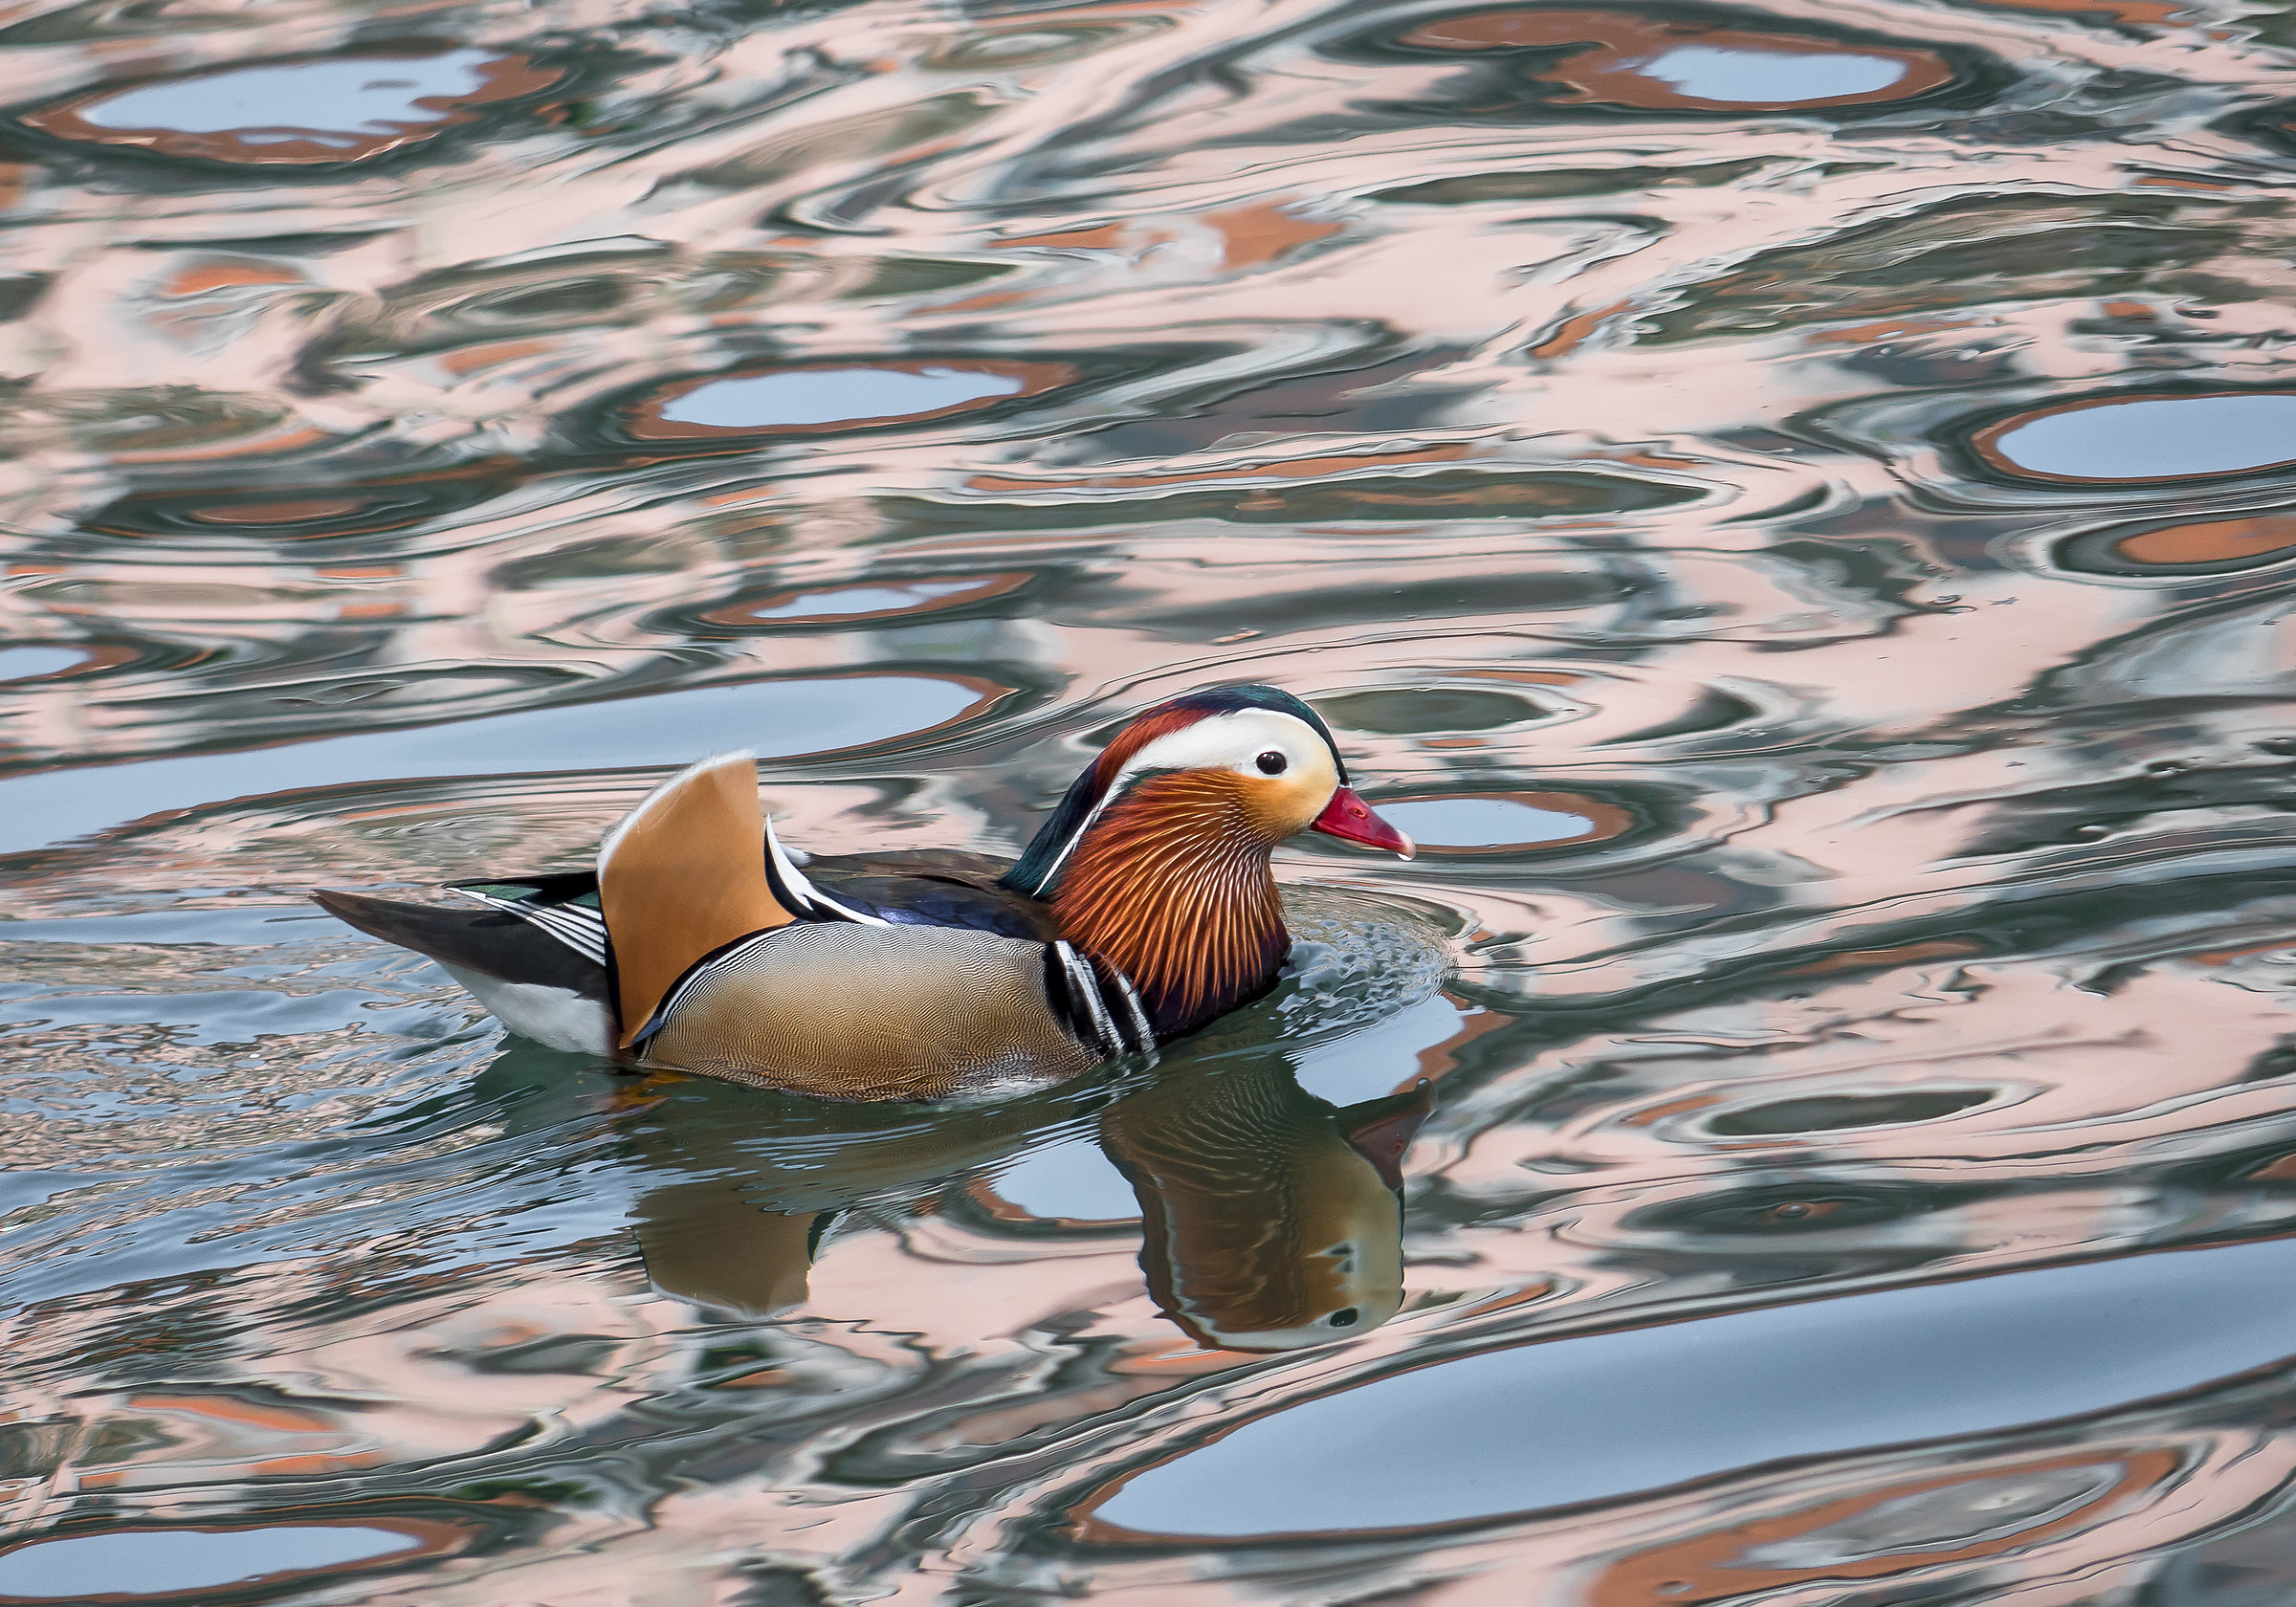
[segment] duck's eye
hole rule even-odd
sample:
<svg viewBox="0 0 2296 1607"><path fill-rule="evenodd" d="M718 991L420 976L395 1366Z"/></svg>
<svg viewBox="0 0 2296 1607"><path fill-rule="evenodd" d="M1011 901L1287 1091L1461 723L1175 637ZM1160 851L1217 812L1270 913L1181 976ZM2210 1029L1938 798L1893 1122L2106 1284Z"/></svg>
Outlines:
<svg viewBox="0 0 2296 1607"><path fill-rule="evenodd" d="M1332 1313L1326 1319L1330 1326L1340 1328L1352 1326L1358 1320L1359 1312L1356 1308L1345 1308Z"/></svg>
<svg viewBox="0 0 2296 1607"><path fill-rule="evenodd" d="M1280 751L1269 750L1258 755L1255 760L1256 766L1262 773L1271 776L1281 774L1288 768L1289 762L1288 757Z"/></svg>

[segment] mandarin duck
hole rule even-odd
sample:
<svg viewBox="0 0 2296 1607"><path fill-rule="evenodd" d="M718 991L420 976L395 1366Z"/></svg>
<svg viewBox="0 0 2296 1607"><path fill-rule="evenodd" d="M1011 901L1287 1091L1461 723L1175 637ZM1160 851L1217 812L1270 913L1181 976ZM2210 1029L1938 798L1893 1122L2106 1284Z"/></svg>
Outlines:
<svg viewBox="0 0 2296 1607"><path fill-rule="evenodd" d="M1269 686L1209 688L1164 702L1133 720L1077 778L1015 864L975 853L925 850L800 860L781 847L761 808L754 757L739 752L705 759L662 783L605 836L594 870L455 884L485 908L473 912L320 890L314 900L352 927L434 958L508 1029L550 1046L832 1098L894 1101L996 1097L1049 1084L1194 1030L1270 988L1290 944L1269 860L1274 846L1306 829L1409 857L1413 845L1349 788L1343 759L1324 720L1294 696Z"/></svg>

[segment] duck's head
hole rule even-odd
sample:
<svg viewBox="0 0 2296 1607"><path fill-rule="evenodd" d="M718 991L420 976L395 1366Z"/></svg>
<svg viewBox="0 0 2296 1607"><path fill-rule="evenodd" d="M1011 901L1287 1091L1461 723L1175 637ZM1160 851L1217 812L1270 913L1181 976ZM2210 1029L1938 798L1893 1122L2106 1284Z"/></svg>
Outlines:
<svg viewBox="0 0 2296 1607"><path fill-rule="evenodd" d="M1133 719L1077 778L1006 880L1018 891L1049 897L1082 843L1120 803L1151 804L1145 820L1132 823L1176 839L1197 837L1225 848L1267 850L1289 837L1311 830L1409 858L1415 849L1409 839L1378 814L1349 786L1345 762L1327 725L1312 708L1289 693L1264 684L1239 684L1200 689L1156 706Z"/></svg>
<svg viewBox="0 0 2296 1607"><path fill-rule="evenodd" d="M1134 719L1077 779L1004 884L1051 902L1062 936L1133 983L1159 1038L1192 1030L1270 985L1289 944L1268 859L1276 844L1306 829L1409 856L1413 845L1348 787L1344 762L1323 719L1295 696L1266 685L1232 685L1201 690L1160 704Z"/></svg>

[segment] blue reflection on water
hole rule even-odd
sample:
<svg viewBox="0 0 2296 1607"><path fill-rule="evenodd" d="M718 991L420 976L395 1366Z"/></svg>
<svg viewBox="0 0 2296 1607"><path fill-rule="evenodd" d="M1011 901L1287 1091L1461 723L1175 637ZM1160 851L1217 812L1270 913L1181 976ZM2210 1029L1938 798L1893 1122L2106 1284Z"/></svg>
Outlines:
<svg viewBox="0 0 2296 1607"><path fill-rule="evenodd" d="M664 405L660 417L670 422L726 428L798 426L904 416L936 410L981 399L1011 395L1024 388L1020 378L986 372L930 366L915 373L901 368L858 368L788 371L724 379L698 386Z"/></svg>
<svg viewBox="0 0 2296 1607"><path fill-rule="evenodd" d="M996 1176L993 1186L998 1197L1038 1218L1083 1221L1135 1220L1140 1213L1132 1186L1089 1135L1047 1147L1029 1154Z"/></svg>
<svg viewBox="0 0 2296 1607"><path fill-rule="evenodd" d="M1900 80L1908 71L1904 63L1887 57L1848 54L1788 53L1686 44L1667 51L1639 69L1646 76L1664 81L1687 97L1722 102L1782 103L1831 99L1877 92Z"/></svg>
<svg viewBox="0 0 2296 1607"><path fill-rule="evenodd" d="M421 1543L411 1535L379 1528L304 1525L211 1531L182 1530L82 1535L33 1544L0 1555L0 1593L33 1599L76 1600L99 1595L144 1596L168 1594L244 1581L269 1574L343 1565L415 1548Z"/></svg>
<svg viewBox="0 0 2296 1607"><path fill-rule="evenodd" d="M1229 1535L1415 1526L1595 1501L1788 1458L1994 1430L2086 1413L2184 1390L2277 1361L2296 1349L2296 1241L2121 1259L1820 1301L1502 1350L1396 1376L1269 1414L1194 1453L1146 1470L1097 1509L1103 1521L1144 1532Z"/></svg>
<svg viewBox="0 0 2296 1607"><path fill-rule="evenodd" d="M946 582L913 582L897 585L854 587L799 594L774 605L745 610L745 617L757 621L881 613L913 608L941 597L975 589L982 583L971 579Z"/></svg>
<svg viewBox="0 0 2296 1607"><path fill-rule="evenodd" d="M1593 831L1596 822L1580 814L1540 808L1504 798L1459 797L1381 803L1380 812L1417 842L1433 846L1476 847L1564 841Z"/></svg>
<svg viewBox="0 0 2296 1607"><path fill-rule="evenodd" d="M2036 473L2097 480L2161 477L2238 472L2287 461L2296 451L2296 394L2262 394L2147 398L2050 413L2002 432L1994 449L2013 465Z"/></svg>
<svg viewBox="0 0 2296 1607"><path fill-rule="evenodd" d="M0 681L50 674L81 662L86 656L84 651L69 648L35 645L0 648Z"/></svg>
<svg viewBox="0 0 2296 1607"><path fill-rule="evenodd" d="M766 757L784 757L878 741L940 724L975 705L981 694L963 682L928 676L867 676L756 682L507 714L428 727L335 737L280 747L48 771L0 781L0 852L23 850L159 811L288 790L403 777L444 777L686 763L739 744Z"/></svg>
<svg viewBox="0 0 2296 1607"><path fill-rule="evenodd" d="M470 95L483 85L479 69L498 53L469 48L426 57L360 57L250 68L142 86L86 104L78 113L86 122L108 129L164 129L194 133L292 129L298 136L348 145L407 124L434 122L448 115L445 109L421 105L420 98L454 99ZM355 137L326 141L326 133Z"/></svg>

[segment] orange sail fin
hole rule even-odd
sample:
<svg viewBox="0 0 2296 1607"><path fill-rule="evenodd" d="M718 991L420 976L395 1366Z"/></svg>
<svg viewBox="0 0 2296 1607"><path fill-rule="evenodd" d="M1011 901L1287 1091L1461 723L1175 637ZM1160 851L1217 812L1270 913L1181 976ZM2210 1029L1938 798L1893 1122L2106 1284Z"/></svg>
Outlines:
<svg viewBox="0 0 2296 1607"><path fill-rule="evenodd" d="M797 918L774 897L762 854L764 827L753 755L745 751L714 757L680 773L658 787L607 836L597 859L601 899L613 955L621 1046L634 1040L667 992L693 963L732 940Z"/></svg>

